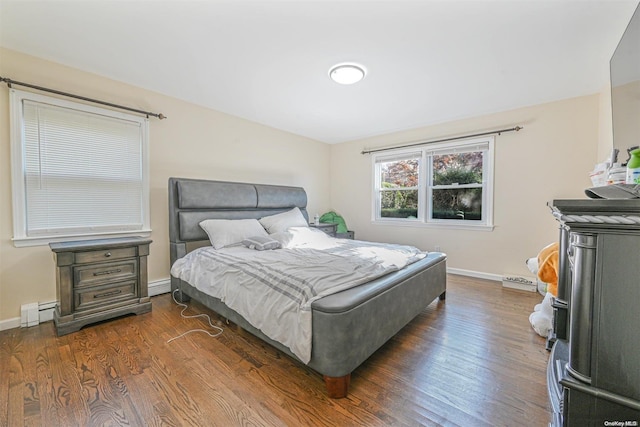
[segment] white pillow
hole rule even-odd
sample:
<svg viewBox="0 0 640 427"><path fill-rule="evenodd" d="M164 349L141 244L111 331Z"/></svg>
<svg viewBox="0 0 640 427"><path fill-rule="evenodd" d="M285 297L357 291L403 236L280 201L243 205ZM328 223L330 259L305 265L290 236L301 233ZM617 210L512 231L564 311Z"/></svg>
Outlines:
<svg viewBox="0 0 640 427"><path fill-rule="evenodd" d="M199 225L207 234L212 245L216 250L228 246L241 244L243 240L249 237L260 236L268 237L267 233L260 223L255 219L228 220L220 219L210 219L199 222Z"/></svg>
<svg viewBox="0 0 640 427"><path fill-rule="evenodd" d="M293 234L290 232L277 232L279 233L274 233L269 235L269 237L275 240L279 243L281 249L282 248L288 248L289 245L293 238Z"/></svg>
<svg viewBox="0 0 640 427"><path fill-rule="evenodd" d="M289 211L261 218L259 221L269 234L278 233L287 231L291 227L308 227L307 221L298 207L296 207Z"/></svg>

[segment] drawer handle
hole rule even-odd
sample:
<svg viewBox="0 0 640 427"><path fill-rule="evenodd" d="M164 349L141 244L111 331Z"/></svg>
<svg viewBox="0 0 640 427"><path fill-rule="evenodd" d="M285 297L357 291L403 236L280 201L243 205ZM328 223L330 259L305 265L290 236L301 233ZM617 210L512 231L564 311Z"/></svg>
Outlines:
<svg viewBox="0 0 640 427"><path fill-rule="evenodd" d="M110 257L112 256L111 252L106 252L104 256L106 257Z"/></svg>
<svg viewBox="0 0 640 427"><path fill-rule="evenodd" d="M122 292L122 290L118 289L120 290L116 290L108 292L107 292L100 294L96 294L95 293L94 298L100 298L118 294Z"/></svg>
<svg viewBox="0 0 640 427"><path fill-rule="evenodd" d="M93 273L93 276L99 276L111 274L116 273L118 273L122 271L121 269L117 269L113 270L108 270L104 271L96 272Z"/></svg>

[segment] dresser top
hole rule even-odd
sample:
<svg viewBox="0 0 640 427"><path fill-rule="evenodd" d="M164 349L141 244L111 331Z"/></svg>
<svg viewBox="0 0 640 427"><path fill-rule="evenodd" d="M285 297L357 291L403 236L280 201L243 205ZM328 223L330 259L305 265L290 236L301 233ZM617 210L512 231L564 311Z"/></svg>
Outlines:
<svg viewBox="0 0 640 427"><path fill-rule="evenodd" d="M98 239L51 243L49 245L52 251L57 252L64 252L83 251L95 249L99 249L108 247L112 248L117 247L128 247L149 244L153 241L147 238L139 237L124 237L120 238Z"/></svg>
<svg viewBox="0 0 640 427"><path fill-rule="evenodd" d="M637 233L640 231L640 199L581 199L577 200L554 200L548 203L553 215L558 221L577 229L581 228L592 229L613 230Z"/></svg>
<svg viewBox="0 0 640 427"><path fill-rule="evenodd" d="M553 210L568 215L574 214L575 215L631 215L640 215L640 199L556 199L547 204Z"/></svg>

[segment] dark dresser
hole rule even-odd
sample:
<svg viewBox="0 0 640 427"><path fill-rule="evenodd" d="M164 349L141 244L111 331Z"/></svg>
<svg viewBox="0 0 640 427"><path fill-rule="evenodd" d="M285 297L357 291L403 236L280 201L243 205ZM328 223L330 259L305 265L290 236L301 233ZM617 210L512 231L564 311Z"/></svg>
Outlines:
<svg viewBox="0 0 640 427"><path fill-rule="evenodd" d="M558 294L554 302L554 323L550 341L552 346L547 373L548 390L553 412L552 426L640 426L640 199L619 200L586 199L582 200L555 200L549 203L552 213L560 225L560 242Z"/></svg>
<svg viewBox="0 0 640 427"><path fill-rule="evenodd" d="M148 294L147 261L151 239L133 237L56 243L50 244L56 264L56 283L58 303L54 312L54 321L58 335L64 335L78 330L85 325L131 313L139 314L151 311L152 306Z"/></svg>

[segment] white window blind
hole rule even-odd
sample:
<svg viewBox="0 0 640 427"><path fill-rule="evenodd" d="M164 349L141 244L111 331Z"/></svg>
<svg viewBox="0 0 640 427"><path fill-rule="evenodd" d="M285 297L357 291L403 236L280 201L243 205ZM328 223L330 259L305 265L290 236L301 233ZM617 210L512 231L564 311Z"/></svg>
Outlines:
<svg viewBox="0 0 640 427"><path fill-rule="evenodd" d="M377 163L389 163L397 161L402 161L413 160L422 158L422 152L404 152L402 153L397 153L389 155L379 155L374 157L374 161Z"/></svg>
<svg viewBox="0 0 640 427"><path fill-rule="evenodd" d="M402 184L397 181L402 181L402 176L396 172L397 173L389 173L388 168L393 168L394 163L402 163L409 162L414 160L419 162L422 158L422 153L418 152L412 153L398 154L376 157L374 159L376 170L375 174L376 178L376 189L380 191L395 191L399 189L409 189L414 187L405 183ZM389 187L384 187L382 183L388 179L396 181L393 186Z"/></svg>
<svg viewBox="0 0 640 427"><path fill-rule="evenodd" d="M461 144L457 146L451 146L449 147L430 150L425 150L427 155L438 155L459 154L463 153L481 151L485 151L489 150L489 141L485 142L469 144Z"/></svg>
<svg viewBox="0 0 640 427"><path fill-rule="evenodd" d="M14 216L19 216L17 223L22 225L15 233L14 240L36 238L109 234L148 230L148 183L146 167L146 148L147 122L144 118L28 93L24 92L16 95L12 107L14 117L14 125L20 122L21 156L14 156L14 160L21 157L22 169L19 177L14 172L14 180L20 178L22 182L14 183L14 202L22 203L22 209L14 209Z"/></svg>

